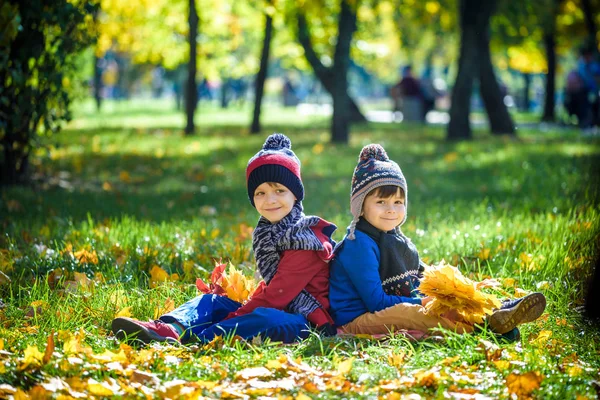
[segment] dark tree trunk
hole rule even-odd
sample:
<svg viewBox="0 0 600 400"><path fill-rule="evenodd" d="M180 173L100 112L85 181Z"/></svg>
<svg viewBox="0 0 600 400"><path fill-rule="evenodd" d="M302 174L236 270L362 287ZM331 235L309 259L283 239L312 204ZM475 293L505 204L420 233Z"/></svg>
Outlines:
<svg viewBox="0 0 600 400"><path fill-rule="evenodd" d="M260 122L260 116L265 82L267 75L269 59L270 47L273 29L273 21L271 15L265 13L265 31L261 56L260 67L255 82L255 93L253 118L250 131L253 134L259 133L261 129Z"/></svg>
<svg viewBox="0 0 600 400"><path fill-rule="evenodd" d="M190 57L188 67L188 75L186 87L186 101L185 105L186 111L186 121L185 135L191 135L195 132L194 117L197 100L197 86L196 81L197 59L197 46L198 20L199 20L196 8L195 0L189 0L189 13L188 17L189 29L189 51Z"/></svg>
<svg viewBox="0 0 600 400"><path fill-rule="evenodd" d="M470 139L472 135L469 122L470 104L470 98L472 93L473 79L479 79L481 95L490 124L491 132L495 134L514 134L514 124L503 101L503 97L492 66L489 45L490 36L489 29L490 19L494 11L497 1L461 0L459 4L459 16L461 32L461 44L458 73L452 95L452 101L450 113L450 121L446 138L450 140L463 139Z"/></svg>
<svg viewBox="0 0 600 400"><path fill-rule="evenodd" d="M3 166L0 177L0 182L9 185L22 183L28 180L29 153L20 149L12 149L11 146L4 145L4 158L2 166Z"/></svg>
<svg viewBox="0 0 600 400"><path fill-rule="evenodd" d="M595 53L599 52L598 51L598 41L597 37L598 31L596 25L595 18L600 10L594 10L590 0L582 0L582 7L584 14L585 22L588 32L590 44L593 44Z"/></svg>
<svg viewBox="0 0 600 400"><path fill-rule="evenodd" d="M301 12L298 16L298 39L304 50L306 58L313 70L317 78L325 90L333 97L334 86L333 82L336 74L335 66L330 68L326 67L322 64L311 43L309 31L305 16ZM366 119L353 99L348 94L348 102L350 121L354 123L359 122L365 122Z"/></svg>
<svg viewBox="0 0 600 400"><path fill-rule="evenodd" d="M556 87L555 83L556 73L556 49L554 29L553 29L544 34L544 44L546 53L548 70L546 77L546 83L544 103L544 109L542 117L542 121L551 122L555 122L555 97Z"/></svg>
<svg viewBox="0 0 600 400"><path fill-rule="evenodd" d="M531 74L529 73L523 73L524 84L522 96L523 96L523 103L521 106L522 111L527 112L530 110L529 104L530 102L530 98L531 78Z"/></svg>
<svg viewBox="0 0 600 400"><path fill-rule="evenodd" d="M102 101L101 92L102 86L101 71L99 63L100 61L96 54L94 54L94 70L93 81L94 91L93 91L97 109L99 113L101 110Z"/></svg>
<svg viewBox="0 0 600 400"><path fill-rule="evenodd" d="M335 72L333 82L333 89L332 93L333 105L332 130L332 141L340 143L348 143L349 136L350 120L349 95L347 91L348 87L348 83L347 76L350 65L350 46L353 34L356 29L356 14L350 7L346 0L342 0L341 9L338 22L339 29L337 42L334 55L334 65Z"/></svg>
<svg viewBox="0 0 600 400"><path fill-rule="evenodd" d="M504 102L504 95L501 90L496 77L492 64L489 44L490 40L490 19L496 7L497 0L489 0L481 2L478 0L469 0L478 3L480 9L479 18L480 18L478 40L480 67L479 71L480 89L481 95L489 122L492 134L507 134L514 135L515 131L514 124L510 115Z"/></svg>
<svg viewBox="0 0 600 400"><path fill-rule="evenodd" d="M221 86L220 97L220 104L221 108L227 108L229 104L229 100L228 93L229 89L230 81L227 77L226 79L224 79Z"/></svg>
<svg viewBox="0 0 600 400"><path fill-rule="evenodd" d="M467 15L469 6L466 1L461 1L459 7L460 27L461 31L459 65L456 79L452 91L451 98L450 119L447 132L447 140L472 139L472 134L469 121L471 98L473 87L473 79L477 74L479 67L479 63L477 51L477 39L478 33L475 24L476 19L471 16Z"/></svg>

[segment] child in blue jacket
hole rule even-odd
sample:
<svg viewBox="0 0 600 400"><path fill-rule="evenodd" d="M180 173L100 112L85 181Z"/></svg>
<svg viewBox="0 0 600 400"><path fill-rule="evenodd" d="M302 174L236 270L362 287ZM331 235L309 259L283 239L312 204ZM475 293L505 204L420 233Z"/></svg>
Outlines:
<svg viewBox="0 0 600 400"><path fill-rule="evenodd" d="M406 219L408 202L408 192L405 178L397 163L391 161L381 145L371 144L362 149L353 177L351 191L351 211L353 219L343 240L337 247L331 266L330 291L330 301L332 316L336 324L344 333L359 334L384 334L397 330L413 330L425 332L432 328L441 327L463 333L473 331L474 326L455 320L451 314L440 317L426 314L425 306L430 299L420 295L418 288L424 265L420 261L416 246L401 232L400 227ZM491 330L500 334L512 333L512 336L518 336L517 324L532 321L539 317L545 308L545 297L539 293L533 293L523 298L507 302L487 319Z"/></svg>

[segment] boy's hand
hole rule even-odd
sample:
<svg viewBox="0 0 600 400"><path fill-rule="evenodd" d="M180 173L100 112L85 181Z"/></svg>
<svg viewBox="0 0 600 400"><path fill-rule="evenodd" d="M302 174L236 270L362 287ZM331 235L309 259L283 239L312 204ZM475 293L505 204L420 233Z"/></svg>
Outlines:
<svg viewBox="0 0 600 400"><path fill-rule="evenodd" d="M423 297L421 300L422 306L426 306L427 304L433 300L430 296L426 296L428 297Z"/></svg>

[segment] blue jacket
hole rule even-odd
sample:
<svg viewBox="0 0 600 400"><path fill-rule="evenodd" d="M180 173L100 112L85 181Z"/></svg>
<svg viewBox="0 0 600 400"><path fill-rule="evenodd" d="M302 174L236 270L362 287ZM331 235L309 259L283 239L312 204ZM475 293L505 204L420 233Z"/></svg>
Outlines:
<svg viewBox="0 0 600 400"><path fill-rule="evenodd" d="M366 234L356 229L354 240L344 239L338 247L331 265L330 276L330 300L331 314L337 326L343 326L361 315L369 312L373 313L400 303L421 304L421 300L417 298L387 295L383 290L379 272L380 251L376 242Z"/></svg>

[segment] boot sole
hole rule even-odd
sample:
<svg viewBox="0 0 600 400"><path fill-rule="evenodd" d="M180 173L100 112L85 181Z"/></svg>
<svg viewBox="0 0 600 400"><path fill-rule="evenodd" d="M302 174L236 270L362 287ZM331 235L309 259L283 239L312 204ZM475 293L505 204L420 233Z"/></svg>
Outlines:
<svg viewBox="0 0 600 400"><path fill-rule="evenodd" d="M524 298L522 301L513 307L508 309L495 311L488 319L488 325L493 332L501 334L509 332L520 324L534 321L541 316L546 306L546 300L544 295L540 293L532 293Z"/></svg>
<svg viewBox="0 0 600 400"><path fill-rule="evenodd" d="M154 341L157 342L162 342L177 343L177 340L169 337L164 337L144 327L137 324L131 320L119 317L114 319L111 325L112 331L119 340L127 342L141 342L145 344L148 344Z"/></svg>

